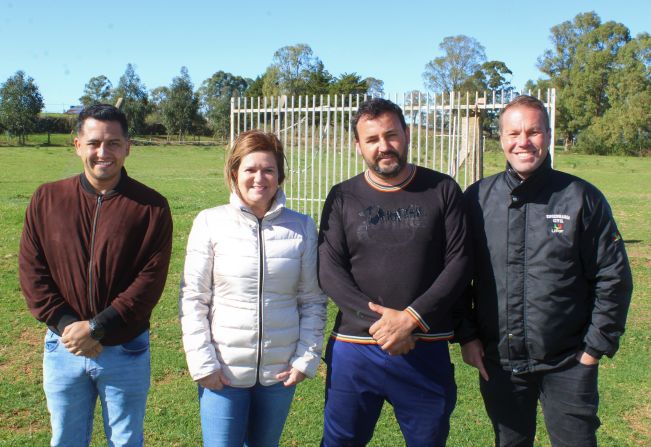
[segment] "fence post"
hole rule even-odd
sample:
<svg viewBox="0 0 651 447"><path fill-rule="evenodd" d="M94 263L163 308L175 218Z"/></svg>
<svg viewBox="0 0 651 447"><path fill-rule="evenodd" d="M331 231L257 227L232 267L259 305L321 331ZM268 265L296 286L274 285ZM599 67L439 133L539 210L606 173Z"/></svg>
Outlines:
<svg viewBox="0 0 651 447"><path fill-rule="evenodd" d="M229 147L232 147L234 141L235 135L234 123L235 123L234 117L235 97L232 97L230 101L230 138Z"/></svg>

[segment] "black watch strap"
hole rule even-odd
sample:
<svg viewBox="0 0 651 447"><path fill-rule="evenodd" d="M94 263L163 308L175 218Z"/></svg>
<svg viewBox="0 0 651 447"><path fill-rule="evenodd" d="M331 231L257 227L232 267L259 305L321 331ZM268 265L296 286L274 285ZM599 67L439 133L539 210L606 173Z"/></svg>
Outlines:
<svg viewBox="0 0 651 447"><path fill-rule="evenodd" d="M91 318L89 321L90 334L91 338L98 341L102 339L103 338L105 334L105 330L103 326L98 323L95 318Z"/></svg>

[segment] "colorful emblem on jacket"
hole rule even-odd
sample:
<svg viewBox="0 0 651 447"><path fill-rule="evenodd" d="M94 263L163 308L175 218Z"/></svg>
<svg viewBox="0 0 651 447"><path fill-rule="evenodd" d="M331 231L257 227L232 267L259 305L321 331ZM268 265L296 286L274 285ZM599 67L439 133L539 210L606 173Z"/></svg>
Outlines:
<svg viewBox="0 0 651 447"><path fill-rule="evenodd" d="M623 239L619 231L617 230L616 230L612 232L612 240L613 242L617 242Z"/></svg>
<svg viewBox="0 0 651 447"><path fill-rule="evenodd" d="M550 219L552 224L551 229L551 234L563 234L565 230L565 223L570 220L570 216L563 214L547 214L546 217L549 221Z"/></svg>

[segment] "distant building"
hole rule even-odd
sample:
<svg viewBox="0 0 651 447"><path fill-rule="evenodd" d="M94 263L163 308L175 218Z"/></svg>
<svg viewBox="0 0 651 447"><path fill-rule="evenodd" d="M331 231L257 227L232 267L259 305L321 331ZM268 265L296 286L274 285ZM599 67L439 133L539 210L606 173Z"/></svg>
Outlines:
<svg viewBox="0 0 651 447"><path fill-rule="evenodd" d="M70 115L79 115L83 109L84 107L80 105L76 105L78 106L72 106L66 111L63 113Z"/></svg>

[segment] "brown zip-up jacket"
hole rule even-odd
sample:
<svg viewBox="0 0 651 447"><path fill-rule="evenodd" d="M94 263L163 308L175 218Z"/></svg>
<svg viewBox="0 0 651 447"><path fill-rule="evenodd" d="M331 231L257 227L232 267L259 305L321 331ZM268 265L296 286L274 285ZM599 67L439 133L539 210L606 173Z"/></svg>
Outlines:
<svg viewBox="0 0 651 447"><path fill-rule="evenodd" d="M115 345L127 342L149 327L149 318L162 293L166 280L172 245L172 219L167 200L154 190L130 178L123 168L120 181L114 190L102 195L95 193L83 174L78 176L42 185L36 190L27 209L19 255L20 284L28 306L33 315L60 335L69 323L94 318L107 330L101 344Z"/></svg>

